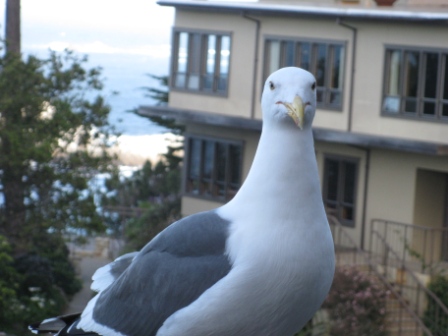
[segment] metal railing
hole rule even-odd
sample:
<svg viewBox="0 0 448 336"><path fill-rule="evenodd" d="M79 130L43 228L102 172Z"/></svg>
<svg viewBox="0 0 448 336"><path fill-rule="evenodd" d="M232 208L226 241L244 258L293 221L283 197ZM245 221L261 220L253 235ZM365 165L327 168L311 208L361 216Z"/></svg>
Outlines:
<svg viewBox="0 0 448 336"><path fill-rule="evenodd" d="M432 275L440 271L441 268L446 267L448 258L448 228L434 228L410 224L378 219L373 219L370 224L370 241L373 237L372 233L375 232L383 237L385 241L400 257L409 269L421 273ZM369 251L378 254L382 251L375 251L371 241L370 242Z"/></svg>
<svg viewBox="0 0 448 336"><path fill-rule="evenodd" d="M430 277L423 273L419 274L411 269L413 264L408 258L413 256L409 254L405 244L401 244L403 248L399 254L395 249L398 244L393 248L389 241L396 242L396 236L392 241L390 232L393 230L380 232L372 229L370 233L370 262L375 267L377 272L383 277L385 282L391 285L396 293L406 300L406 304L416 316L422 317L425 323L425 327L430 335L444 336L448 335L448 309L436 295L426 287L426 284L421 280ZM410 231L401 231L405 238ZM402 224L401 228L407 229L409 227ZM399 243L404 243L402 239L399 239Z"/></svg>
<svg viewBox="0 0 448 336"><path fill-rule="evenodd" d="M329 215L328 217L334 240L336 253L336 261L338 266L347 265L356 265L369 271L381 281L391 294L389 297L397 303L395 314L396 320L390 333L394 335L419 336L437 336L440 334L431 332L420 317L419 311L423 305L421 297L427 295L431 298L432 302L436 302L436 315L433 320L438 321L442 320L448 311L434 294L429 292L417 279L416 285L418 288L419 305L417 310L411 303L404 294L406 289L405 286L397 286L391 280L389 267L384 267L380 261L382 261L392 262L392 258L384 259L372 258L372 254L360 249L352 238L340 223L336 217ZM390 247L385 240L380 238L378 233L379 241L383 242L383 247L377 246L378 250L382 250L388 256L395 255ZM409 278L415 280L414 276L409 274Z"/></svg>

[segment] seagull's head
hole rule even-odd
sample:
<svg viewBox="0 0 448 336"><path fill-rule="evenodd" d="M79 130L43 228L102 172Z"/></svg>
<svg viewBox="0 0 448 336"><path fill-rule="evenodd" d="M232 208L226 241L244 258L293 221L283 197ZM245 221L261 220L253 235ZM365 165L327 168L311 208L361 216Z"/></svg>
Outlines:
<svg viewBox="0 0 448 336"><path fill-rule="evenodd" d="M316 104L316 81L314 76L309 72L300 68L292 67L287 67L276 71L269 76L266 81L264 86L261 104L262 104L263 116L264 122L282 122L295 123L301 129L311 127L312 122L315 114Z"/></svg>

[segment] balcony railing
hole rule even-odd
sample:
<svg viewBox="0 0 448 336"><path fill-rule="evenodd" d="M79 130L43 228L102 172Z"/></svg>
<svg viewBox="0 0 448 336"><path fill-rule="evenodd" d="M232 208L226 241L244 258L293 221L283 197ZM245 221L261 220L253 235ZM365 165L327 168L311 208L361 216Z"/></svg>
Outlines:
<svg viewBox="0 0 448 336"><path fill-rule="evenodd" d="M390 335L423 336L436 336L447 335L448 310L436 295L426 288L420 279L405 264L403 256L396 253L384 235L375 230L371 230L371 236L370 247L373 252L361 250L337 219L332 215L328 216L335 244L337 265L356 265L375 275L391 293L390 297L395 303L394 320L389 329ZM422 318L426 310L425 323Z"/></svg>

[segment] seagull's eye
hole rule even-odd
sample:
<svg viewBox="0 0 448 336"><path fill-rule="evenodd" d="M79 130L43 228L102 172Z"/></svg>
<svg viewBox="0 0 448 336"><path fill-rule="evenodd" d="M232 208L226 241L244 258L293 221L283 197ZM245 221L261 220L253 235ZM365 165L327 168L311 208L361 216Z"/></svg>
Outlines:
<svg viewBox="0 0 448 336"><path fill-rule="evenodd" d="M314 89L315 91L316 83L315 82L314 82L311 87L313 91Z"/></svg>
<svg viewBox="0 0 448 336"><path fill-rule="evenodd" d="M274 90L275 88L275 86L273 82L271 80L269 83L270 90Z"/></svg>

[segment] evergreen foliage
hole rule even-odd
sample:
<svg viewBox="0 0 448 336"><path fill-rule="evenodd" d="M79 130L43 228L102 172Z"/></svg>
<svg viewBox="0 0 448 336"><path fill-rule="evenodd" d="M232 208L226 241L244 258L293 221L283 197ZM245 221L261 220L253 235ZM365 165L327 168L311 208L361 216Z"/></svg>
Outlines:
<svg viewBox="0 0 448 336"><path fill-rule="evenodd" d="M441 312L439 306L429 297L427 307L424 313L423 320L425 324L432 333L436 336L448 335L448 320L445 315ZM441 275L437 275L432 279L428 285L428 289L434 293L442 302L446 306L448 306L448 280L445 276Z"/></svg>
<svg viewBox="0 0 448 336"><path fill-rule="evenodd" d="M69 50L59 54L51 51L49 57L43 60L31 55L23 60L20 55L9 53L0 58L0 197L4 200L0 204L0 306L0 331L13 332L17 335L28 334L24 331L28 323L56 314L60 314L69 297L81 288L69 259L64 237L68 233L78 229L87 232L103 231L105 227L102 218L96 209L93 192L89 187L88 181L97 173L113 170L112 159L105 150L112 144L108 137L114 133L108 122L109 108L100 94L102 85L100 68L85 69L87 58L78 56Z"/></svg>

